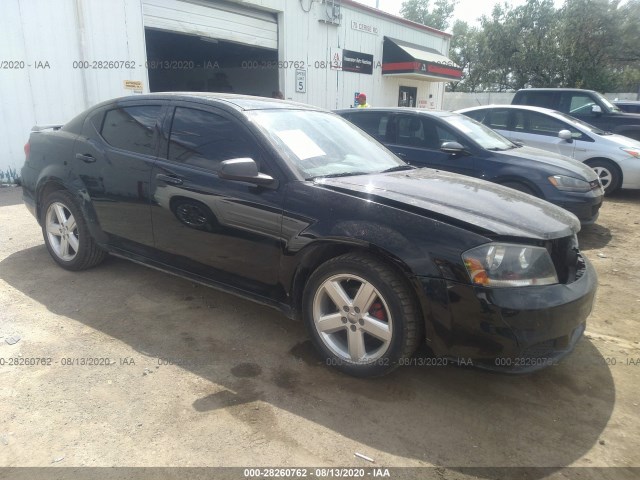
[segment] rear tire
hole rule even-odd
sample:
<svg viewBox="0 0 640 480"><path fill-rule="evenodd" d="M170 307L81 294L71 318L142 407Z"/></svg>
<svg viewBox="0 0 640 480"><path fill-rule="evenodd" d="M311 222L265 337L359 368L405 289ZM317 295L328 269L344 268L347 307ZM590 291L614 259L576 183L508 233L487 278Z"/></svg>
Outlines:
<svg viewBox="0 0 640 480"><path fill-rule="evenodd" d="M348 374L359 377L372 377L388 373L413 354L420 342L424 326L414 297L406 280L401 273L371 256L358 253L349 253L327 261L310 276L303 295L303 305L304 319L314 345L324 358L326 363Z"/></svg>
<svg viewBox="0 0 640 480"><path fill-rule="evenodd" d="M51 256L56 263L67 270L77 271L87 269L97 265L105 259L106 252L98 246L90 234L85 220L72 195L64 190L57 190L47 196L43 205L41 223L45 244Z"/></svg>
<svg viewBox="0 0 640 480"><path fill-rule="evenodd" d="M583 162L594 170L602 183L606 197L617 191L620 187L622 182L621 174L617 166L611 161L604 159L595 159Z"/></svg>

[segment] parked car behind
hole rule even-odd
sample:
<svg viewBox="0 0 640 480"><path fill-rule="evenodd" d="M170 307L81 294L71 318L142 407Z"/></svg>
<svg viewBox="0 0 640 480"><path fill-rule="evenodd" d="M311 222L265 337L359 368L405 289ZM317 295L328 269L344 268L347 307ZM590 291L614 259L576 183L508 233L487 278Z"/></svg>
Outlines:
<svg viewBox="0 0 640 480"><path fill-rule="evenodd" d="M304 319L313 343L328 364L357 376L380 375L404 363L424 340L439 358L457 359L494 369L533 370L552 364L571 351L582 334L593 303L597 283L595 271L579 251L576 233L581 227L575 216L543 200L471 177L411 167L353 125L332 113L290 102L224 94L178 93L132 96L103 103L89 109L60 128L33 132L25 149L27 160L22 170L24 202L41 225L46 247L54 261L67 270L82 270L99 264L109 253L272 306L290 317Z"/></svg>
<svg viewBox="0 0 640 480"><path fill-rule="evenodd" d="M505 105L466 108L457 111L484 124L513 141L567 156L584 163L594 169L598 175L607 195L621 188L640 189L640 142L620 135L610 133L565 114L553 110L536 107Z"/></svg>
<svg viewBox="0 0 640 480"><path fill-rule="evenodd" d="M358 126L381 142L401 158L413 165L430 167L462 174L494 182L538 197L560 206L575 214L583 224L596 222L603 199L603 192L596 174L582 164L565 157L529 147L519 146L476 121L457 113L428 111L421 109L391 108L387 109L369 109L365 111L352 109L340 110L336 112Z"/></svg>
<svg viewBox="0 0 640 480"><path fill-rule="evenodd" d="M614 100L612 103L617 107L624 112L629 113L640 114L640 101L622 100Z"/></svg>
<svg viewBox="0 0 640 480"><path fill-rule="evenodd" d="M518 90L512 100L511 105L525 105L546 108L559 111L568 114L603 130L640 140L640 115L624 112L599 93L591 90L564 88L530 88Z"/></svg>

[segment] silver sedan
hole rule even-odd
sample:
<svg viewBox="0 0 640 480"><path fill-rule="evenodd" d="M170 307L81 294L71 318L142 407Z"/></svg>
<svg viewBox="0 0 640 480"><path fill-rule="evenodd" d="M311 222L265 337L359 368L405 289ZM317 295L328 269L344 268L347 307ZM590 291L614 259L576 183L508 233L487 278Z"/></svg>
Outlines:
<svg viewBox="0 0 640 480"><path fill-rule="evenodd" d="M503 105L492 105L463 109L456 111L483 123L514 142L558 153L573 158L590 166L597 172L607 195L621 188L640 189L640 142L627 137L603 131L598 128L561 112L538 107Z"/></svg>

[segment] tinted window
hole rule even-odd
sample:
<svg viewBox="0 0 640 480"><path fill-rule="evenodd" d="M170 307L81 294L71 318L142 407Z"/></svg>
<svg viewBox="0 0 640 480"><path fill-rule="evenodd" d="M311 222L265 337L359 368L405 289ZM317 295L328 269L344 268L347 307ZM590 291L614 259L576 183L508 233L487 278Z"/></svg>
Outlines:
<svg viewBox="0 0 640 480"><path fill-rule="evenodd" d="M535 112L526 112L529 120L527 131L534 134L557 137L560 130L569 130L574 138L578 139L582 137L582 133L569 125L557 119L550 116Z"/></svg>
<svg viewBox="0 0 640 480"><path fill-rule="evenodd" d="M553 109L557 109L556 105L556 101L557 95L555 92L548 92L540 91L538 92L532 91L528 92L523 92L516 103L526 105L535 106Z"/></svg>
<svg viewBox="0 0 640 480"><path fill-rule="evenodd" d="M537 134L551 136L557 136L559 131L565 129L570 129L567 125L560 121L546 115L535 112L529 112L529 132Z"/></svg>
<svg viewBox="0 0 640 480"><path fill-rule="evenodd" d="M465 115L479 122L484 123L485 118L488 112L489 111L484 109L482 110L477 110L463 113Z"/></svg>
<svg viewBox="0 0 640 480"><path fill-rule="evenodd" d="M453 141L463 143L461 137L449 129L440 125L435 121L429 118L421 118L417 116L398 116L398 144L430 149L438 151L441 147L442 143Z"/></svg>
<svg viewBox="0 0 640 480"><path fill-rule="evenodd" d="M161 106L157 105L149 105L145 106L138 106L119 108L107 111L105 117L101 132L102 137L112 146L133 152L150 155L155 155L154 135L156 124L161 112Z"/></svg>
<svg viewBox="0 0 640 480"><path fill-rule="evenodd" d="M173 119L169 142L168 159L174 161L214 170L218 169L220 162L230 159L246 157L259 161L257 157L257 149L253 139L244 132L237 123L222 116L210 112L188 108L177 107Z"/></svg>
<svg viewBox="0 0 640 480"><path fill-rule="evenodd" d="M375 113L361 113L344 115L344 117L353 123L373 137L382 142L388 141L387 134L387 128L389 117L389 115L385 113Z"/></svg>
<svg viewBox="0 0 640 480"><path fill-rule="evenodd" d="M506 109L492 109L489 117L488 122L483 122L491 128L503 130L508 130L508 122L510 110Z"/></svg>

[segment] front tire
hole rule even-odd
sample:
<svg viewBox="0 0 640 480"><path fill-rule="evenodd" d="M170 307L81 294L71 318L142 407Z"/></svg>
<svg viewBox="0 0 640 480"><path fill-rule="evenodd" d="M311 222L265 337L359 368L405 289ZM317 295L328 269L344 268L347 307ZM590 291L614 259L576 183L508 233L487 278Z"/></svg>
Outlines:
<svg viewBox="0 0 640 480"><path fill-rule="evenodd" d="M414 353L419 343L423 329L418 307L406 280L399 272L371 256L357 253L349 253L327 261L312 274L307 283L303 297L304 319L314 345L324 358L327 364L353 376L366 377L378 376L389 372Z"/></svg>
<svg viewBox="0 0 640 480"><path fill-rule="evenodd" d="M41 223L46 247L54 261L62 267L68 270L77 271L90 268L102 262L107 253L99 247L91 236L84 218L72 195L68 191L58 190L47 196L43 205Z"/></svg>
<svg viewBox="0 0 640 480"><path fill-rule="evenodd" d="M587 160L585 163L594 170L600 179L604 189L605 195L609 196L620 188L622 179L618 168L613 162L603 159Z"/></svg>

